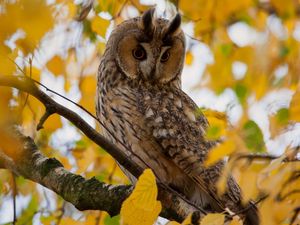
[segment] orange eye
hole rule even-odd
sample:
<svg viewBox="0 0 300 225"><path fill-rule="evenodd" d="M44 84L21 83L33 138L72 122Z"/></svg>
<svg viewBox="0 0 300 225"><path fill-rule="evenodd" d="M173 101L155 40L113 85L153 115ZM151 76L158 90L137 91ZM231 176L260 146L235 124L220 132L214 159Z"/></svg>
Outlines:
<svg viewBox="0 0 300 225"><path fill-rule="evenodd" d="M166 62L169 58L170 57L170 53L167 49L167 51L165 51L161 57L160 61L162 62Z"/></svg>
<svg viewBox="0 0 300 225"><path fill-rule="evenodd" d="M140 46L137 46L137 48L135 48L132 52L134 58L138 60L142 60L146 59L146 53L144 49Z"/></svg>

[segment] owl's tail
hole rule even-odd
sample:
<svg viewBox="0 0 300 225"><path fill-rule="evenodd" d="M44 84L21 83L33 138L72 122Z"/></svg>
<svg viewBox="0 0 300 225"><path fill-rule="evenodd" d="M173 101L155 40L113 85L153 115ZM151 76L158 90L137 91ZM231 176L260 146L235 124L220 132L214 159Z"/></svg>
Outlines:
<svg viewBox="0 0 300 225"><path fill-rule="evenodd" d="M253 202L249 202L247 206L245 207L244 220L244 225L259 225L260 223L259 214L258 210L256 206Z"/></svg>

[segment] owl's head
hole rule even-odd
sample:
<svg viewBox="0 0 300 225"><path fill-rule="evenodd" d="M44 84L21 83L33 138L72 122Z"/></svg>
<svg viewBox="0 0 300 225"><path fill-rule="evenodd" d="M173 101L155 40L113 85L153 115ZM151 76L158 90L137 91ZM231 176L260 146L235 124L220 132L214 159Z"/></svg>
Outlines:
<svg viewBox="0 0 300 225"><path fill-rule="evenodd" d="M144 13L142 16L124 22L117 26L109 38L108 45L112 47L112 52L115 58L118 67L129 79L141 79L150 82L164 84L174 81L180 81L180 77L184 61L185 49L185 40L183 32L180 28L181 18L178 13L171 21L164 19L154 17L154 9L152 8Z"/></svg>

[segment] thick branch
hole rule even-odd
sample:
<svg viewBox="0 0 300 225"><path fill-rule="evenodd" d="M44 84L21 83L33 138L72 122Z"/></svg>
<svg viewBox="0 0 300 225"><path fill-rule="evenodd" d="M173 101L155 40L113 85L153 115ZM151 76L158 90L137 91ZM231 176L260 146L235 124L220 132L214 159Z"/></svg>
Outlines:
<svg viewBox="0 0 300 225"><path fill-rule="evenodd" d="M43 156L29 137L22 137L25 151L31 153L25 157L21 164L15 162L10 158L0 152L0 164L16 173L41 184L57 193L65 199L73 204L80 210L92 209L96 209L108 211L111 215L115 215L120 208L121 203L128 195L130 187L126 186L112 186L101 183L94 179L86 180L82 177L68 172L62 166L56 159L50 159ZM56 102L37 87L31 78L16 76L0 76L0 86L8 86L13 87L30 94L35 97L45 105L46 110L50 108L51 112L59 114L71 122L89 138L103 148L125 168L137 177L141 174L142 170L133 162L116 146L111 143L94 129L79 116L77 114ZM159 199L163 203L164 209L161 215L166 218L180 221L192 212L197 211L195 207L181 197L176 193L162 187L159 188ZM118 200L110 195L114 195L118 196ZM105 205L101 205L106 200ZM108 200L113 198L113 201Z"/></svg>
<svg viewBox="0 0 300 225"><path fill-rule="evenodd" d="M3 153L5 152L0 151L0 160L6 169L12 170L15 174L20 175L44 186L55 192L63 198L74 205L78 210L95 209L107 211L110 215L114 215L118 214L122 203L130 193L132 188L130 185L118 185L120 186L109 185L92 178L87 180L81 176L68 172L70 171L65 170L62 164L54 158L48 158L41 154L36 145L30 137L26 137L20 133L17 129L14 129L14 135L19 140L20 145L18 150L18 154L22 154L17 158L20 160L13 159Z"/></svg>

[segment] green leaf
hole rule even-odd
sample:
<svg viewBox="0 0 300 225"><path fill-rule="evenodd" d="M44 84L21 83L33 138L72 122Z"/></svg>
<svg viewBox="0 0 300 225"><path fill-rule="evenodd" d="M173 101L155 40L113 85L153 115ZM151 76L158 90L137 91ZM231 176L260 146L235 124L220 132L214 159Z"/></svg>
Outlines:
<svg viewBox="0 0 300 225"><path fill-rule="evenodd" d="M232 50L232 45L230 44L222 44L221 47L221 51L224 55L225 56L229 56L231 54Z"/></svg>
<svg viewBox="0 0 300 225"><path fill-rule="evenodd" d="M109 217L111 216L107 215L104 220L104 225L119 225L120 223L120 215L115 216L113 217Z"/></svg>
<svg viewBox="0 0 300 225"><path fill-rule="evenodd" d="M290 51L290 49L286 46L282 46L280 49L280 54L279 52L280 57L284 57L288 55Z"/></svg>
<svg viewBox="0 0 300 225"><path fill-rule="evenodd" d="M221 134L221 128L218 126L212 126L208 127L206 134L207 138L211 140L215 140L219 138Z"/></svg>
<svg viewBox="0 0 300 225"><path fill-rule="evenodd" d="M105 179L109 176L103 172L102 173L94 177L99 181L102 182L105 182Z"/></svg>
<svg viewBox="0 0 300 225"><path fill-rule="evenodd" d="M282 108L278 110L276 114L276 118L277 122L281 124L282 125L287 124L289 119L289 110L286 108Z"/></svg>
<svg viewBox="0 0 300 225"><path fill-rule="evenodd" d="M246 145L250 151L255 152L265 152L265 146L263 138L263 135L260 129L256 123L254 121L250 120L244 124L243 129L244 137Z"/></svg>
<svg viewBox="0 0 300 225"><path fill-rule="evenodd" d="M243 102L244 104L247 96L247 94L248 92L247 87L241 84L236 84L236 85L234 89L235 92L239 100L239 102L243 104Z"/></svg>
<svg viewBox="0 0 300 225"><path fill-rule="evenodd" d="M39 201L36 194L33 194L31 199L26 209L22 211L21 215L20 216L17 221L17 224L25 224L29 225L33 224L33 220L32 220L34 216L38 209L39 203Z"/></svg>
<svg viewBox="0 0 300 225"><path fill-rule="evenodd" d="M86 149L88 145L88 144L85 140L81 139L77 141L76 144L76 148L82 149Z"/></svg>
<svg viewBox="0 0 300 225"><path fill-rule="evenodd" d="M92 30L91 25L91 21L85 19L83 22L83 30L84 32L89 38L92 42L95 42L97 39L96 33Z"/></svg>

